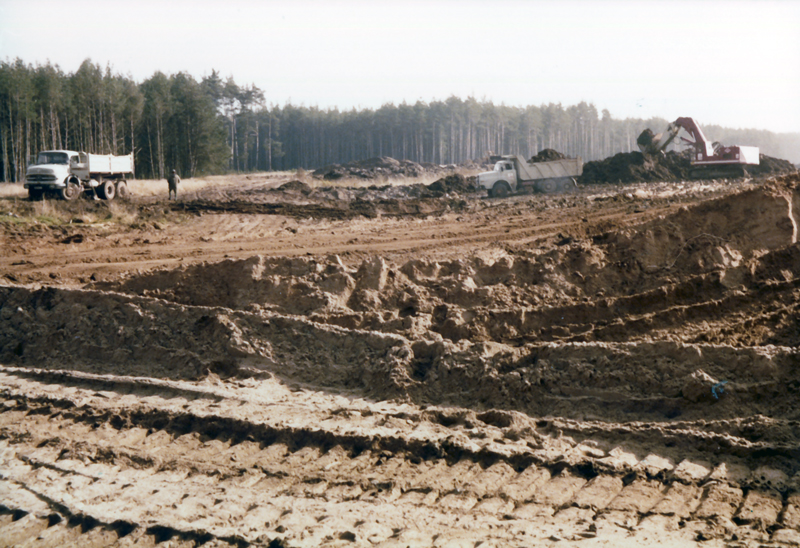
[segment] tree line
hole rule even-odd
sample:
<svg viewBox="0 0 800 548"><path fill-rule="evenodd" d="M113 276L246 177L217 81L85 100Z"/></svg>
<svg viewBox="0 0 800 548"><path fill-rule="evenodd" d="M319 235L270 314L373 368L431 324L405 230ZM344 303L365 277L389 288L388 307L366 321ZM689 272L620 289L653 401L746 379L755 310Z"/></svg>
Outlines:
<svg viewBox="0 0 800 548"><path fill-rule="evenodd" d="M137 178L164 178L171 168L188 177L214 173L306 169L380 156L439 164L460 164L496 154L519 154L529 158L545 147L592 161L636 149L636 137L647 126L659 132L668 125L666 119L618 119L586 102L564 107L560 104L521 107L501 105L471 97L385 105L377 109L340 110L290 105L266 105L263 91L254 85L239 86L232 78L222 79L216 70L199 81L185 73L169 75L157 72L140 84L86 59L74 73L64 73L56 64L30 65L19 59L0 62L0 179L7 182L22 180L29 160L40 150L57 149L78 150L102 154L134 154ZM780 155L780 137L771 132L706 126L704 130L709 137L727 143L760 146L767 154Z"/></svg>

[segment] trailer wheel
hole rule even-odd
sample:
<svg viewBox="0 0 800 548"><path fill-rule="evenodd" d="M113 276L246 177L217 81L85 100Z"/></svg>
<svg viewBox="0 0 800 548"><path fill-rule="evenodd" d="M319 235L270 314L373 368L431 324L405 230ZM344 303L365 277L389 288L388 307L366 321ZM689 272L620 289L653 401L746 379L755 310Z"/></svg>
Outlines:
<svg viewBox="0 0 800 548"><path fill-rule="evenodd" d="M72 201L79 197L81 193L81 189L76 183L72 182L68 182L65 188L61 190L61 198L67 201Z"/></svg>
<svg viewBox="0 0 800 548"><path fill-rule="evenodd" d="M103 181L97 188L98 192L101 198L109 201L113 200L116 194L116 190L113 181Z"/></svg>
<svg viewBox="0 0 800 548"><path fill-rule="evenodd" d="M511 193L511 189L509 185L504 181L500 181L494 184L491 196L499 198L505 198Z"/></svg>
<svg viewBox="0 0 800 548"><path fill-rule="evenodd" d="M125 180L122 180L116 183L116 194L119 199L123 200L127 200L130 196L130 192Z"/></svg>

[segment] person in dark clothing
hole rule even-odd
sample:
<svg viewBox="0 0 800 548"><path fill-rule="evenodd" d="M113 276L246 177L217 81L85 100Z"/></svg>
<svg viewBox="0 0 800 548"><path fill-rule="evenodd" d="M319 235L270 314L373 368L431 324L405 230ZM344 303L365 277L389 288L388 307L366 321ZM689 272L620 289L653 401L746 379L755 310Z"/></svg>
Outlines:
<svg viewBox="0 0 800 548"><path fill-rule="evenodd" d="M178 185L180 182L180 178L174 168L171 173L167 178L169 190L169 199L173 199L177 200L177 193Z"/></svg>

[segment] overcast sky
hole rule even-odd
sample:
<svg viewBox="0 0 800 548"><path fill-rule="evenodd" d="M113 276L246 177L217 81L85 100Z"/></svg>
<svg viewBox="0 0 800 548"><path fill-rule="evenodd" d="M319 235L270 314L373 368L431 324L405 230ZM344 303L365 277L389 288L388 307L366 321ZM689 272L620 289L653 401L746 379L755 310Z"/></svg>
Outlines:
<svg viewBox="0 0 800 548"><path fill-rule="evenodd" d="M185 71L199 80L213 69L241 84L254 84L263 90L268 103L342 108L378 108L383 104L473 97L516 106L560 103L566 106L585 100L610 111L615 118L692 116L702 124L800 132L800 0L550 1L494 0L369 0L290 1L222 0L0 0L0 60L20 59L29 64L55 63L70 74L87 58L140 82L159 71L169 74Z"/></svg>

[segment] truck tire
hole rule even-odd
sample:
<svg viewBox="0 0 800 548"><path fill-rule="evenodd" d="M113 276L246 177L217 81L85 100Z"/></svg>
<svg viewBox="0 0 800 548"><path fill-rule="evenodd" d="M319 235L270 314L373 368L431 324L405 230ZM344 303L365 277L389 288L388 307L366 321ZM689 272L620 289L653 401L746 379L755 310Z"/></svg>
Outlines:
<svg viewBox="0 0 800 548"><path fill-rule="evenodd" d="M511 189L508 183L504 181L498 181L493 187L490 195L493 197L504 198L510 195Z"/></svg>
<svg viewBox="0 0 800 548"><path fill-rule="evenodd" d="M68 182L65 188L61 190L61 198L67 201L72 201L76 199L80 196L81 192L81 187L77 184L73 182Z"/></svg>
<svg viewBox="0 0 800 548"><path fill-rule="evenodd" d="M561 192L570 192L574 191L577 187L577 183L574 178L565 178L561 180L560 187Z"/></svg>
<svg viewBox="0 0 800 548"><path fill-rule="evenodd" d="M113 200L116 194L116 189L114 185L113 181L108 180L101 183L97 188L98 194L101 198L109 201Z"/></svg>
<svg viewBox="0 0 800 548"><path fill-rule="evenodd" d="M118 198L122 200L126 200L130 198L130 192L128 188L125 180L119 180L116 185L116 194Z"/></svg>
<svg viewBox="0 0 800 548"><path fill-rule="evenodd" d="M540 192L549 194L550 193L554 193L559 190L559 186L556 180L552 179L545 179L538 182L537 188Z"/></svg>

